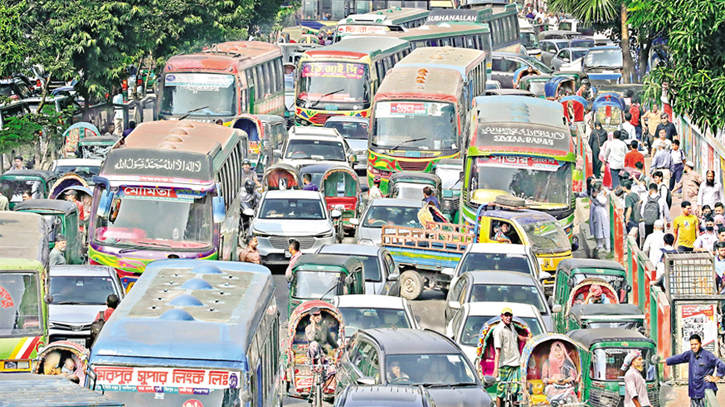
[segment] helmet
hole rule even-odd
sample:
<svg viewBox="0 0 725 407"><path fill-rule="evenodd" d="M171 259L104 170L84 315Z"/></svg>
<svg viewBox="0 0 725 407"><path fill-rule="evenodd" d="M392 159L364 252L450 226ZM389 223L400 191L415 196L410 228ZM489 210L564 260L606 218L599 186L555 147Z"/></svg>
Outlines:
<svg viewBox="0 0 725 407"><path fill-rule="evenodd" d="M245 158L244 160L243 158L242 164L245 165L251 165L251 163L249 159Z"/></svg>
<svg viewBox="0 0 725 407"><path fill-rule="evenodd" d="M249 179L247 179L244 184L244 187L247 192L251 193L254 191L255 187L255 183L253 180Z"/></svg>

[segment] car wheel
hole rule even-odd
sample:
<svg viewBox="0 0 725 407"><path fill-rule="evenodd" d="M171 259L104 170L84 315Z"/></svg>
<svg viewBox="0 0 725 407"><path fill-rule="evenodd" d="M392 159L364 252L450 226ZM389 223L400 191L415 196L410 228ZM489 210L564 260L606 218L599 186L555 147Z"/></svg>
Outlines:
<svg viewBox="0 0 725 407"><path fill-rule="evenodd" d="M400 296L408 300L413 300L417 299L420 295L422 291L423 287L423 282L421 277L416 271L412 270L408 270L401 274L400 279Z"/></svg>

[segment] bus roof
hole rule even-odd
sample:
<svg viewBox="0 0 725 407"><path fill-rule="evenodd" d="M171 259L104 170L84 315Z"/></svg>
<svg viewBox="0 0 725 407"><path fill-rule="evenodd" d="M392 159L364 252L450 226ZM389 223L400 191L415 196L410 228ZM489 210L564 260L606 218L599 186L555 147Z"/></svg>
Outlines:
<svg viewBox="0 0 725 407"><path fill-rule="evenodd" d="M474 49L459 48L447 46L443 47L425 47L417 48L395 65L396 68L409 66L422 67L455 69L465 80L468 71L485 62L485 52Z"/></svg>
<svg viewBox="0 0 725 407"><path fill-rule="evenodd" d="M554 156L571 162L575 159L574 148L569 127L564 124L563 109L559 103L542 99L523 96L485 96L474 98L474 110L477 114L477 129L471 138L470 146L477 155L483 152L497 152L530 154L530 152Z"/></svg>
<svg viewBox="0 0 725 407"><path fill-rule="evenodd" d="M222 71L226 73L236 73L239 69L251 64L252 61L260 59L267 60L281 55L281 50L277 45L263 42L253 41L238 41L216 44L198 53L179 55L174 56L169 59L165 67L164 71L178 72L189 71Z"/></svg>
<svg viewBox="0 0 725 407"><path fill-rule="evenodd" d="M48 246L47 225L44 217L36 213L22 212L0 211L0 258L7 258L31 260L39 261L42 265L48 265Z"/></svg>
<svg viewBox="0 0 725 407"><path fill-rule="evenodd" d="M382 82L375 96L375 101L408 99L434 101L443 101L456 103L462 92L463 82L460 75L448 69L438 68L397 67L396 65L386 76Z"/></svg>
<svg viewBox="0 0 725 407"><path fill-rule="evenodd" d="M429 14L428 10L412 8L405 8L396 7L388 9L379 10L362 14L353 14L342 20L341 19L338 24L358 23L372 23L398 25L407 21L425 17Z"/></svg>
<svg viewBox="0 0 725 407"><path fill-rule="evenodd" d="M267 307L274 294L274 284L271 273L266 267L249 263L199 260L163 260L150 263L137 282L106 324L92 349L91 362L99 364L130 363L129 358L181 359L188 361L184 365L219 367L226 366L240 368L246 363L246 354L256 330L266 312L277 313L276 308ZM135 363L150 364L160 363L145 359L137 359Z"/></svg>
<svg viewBox="0 0 725 407"><path fill-rule="evenodd" d="M462 35L477 33L490 32L487 25L475 23L459 23L455 24L443 23L435 25L426 25L411 29L406 32L396 33L400 38L410 41L421 39L425 39L433 37L437 38L441 36L441 34Z"/></svg>
<svg viewBox="0 0 725 407"><path fill-rule="evenodd" d="M367 55L372 58L378 55L382 55L399 51L410 47L409 42L395 38L384 38L386 39L368 37L362 35L346 37L345 40L322 48L306 51L304 55L317 58L353 58L360 59Z"/></svg>

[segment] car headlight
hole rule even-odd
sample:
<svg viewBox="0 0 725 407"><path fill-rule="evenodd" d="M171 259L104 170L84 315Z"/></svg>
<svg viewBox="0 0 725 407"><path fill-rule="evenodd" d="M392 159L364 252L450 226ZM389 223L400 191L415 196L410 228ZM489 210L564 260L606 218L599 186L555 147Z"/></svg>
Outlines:
<svg viewBox="0 0 725 407"><path fill-rule="evenodd" d="M335 231L331 230L330 231L316 235L315 234L315 238L329 238L333 236Z"/></svg>
<svg viewBox="0 0 725 407"><path fill-rule="evenodd" d="M252 235L256 237L269 238L271 235L264 233L261 232L255 229L252 229Z"/></svg>
<svg viewBox="0 0 725 407"><path fill-rule="evenodd" d="M4 362L4 370L16 370L29 369L30 367L30 361L24 360L22 361L8 361Z"/></svg>
<svg viewBox="0 0 725 407"><path fill-rule="evenodd" d="M58 328L56 324L52 322L49 322L48 324L48 328L51 329Z"/></svg>

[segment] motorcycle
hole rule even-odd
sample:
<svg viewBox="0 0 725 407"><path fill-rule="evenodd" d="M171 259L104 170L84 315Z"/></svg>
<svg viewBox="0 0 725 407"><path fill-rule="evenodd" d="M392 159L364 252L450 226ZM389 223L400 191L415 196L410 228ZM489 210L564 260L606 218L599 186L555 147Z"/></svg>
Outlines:
<svg viewBox="0 0 725 407"><path fill-rule="evenodd" d="M250 194L246 189L242 189L240 197L241 203L241 210L239 234L240 234L240 241L246 242L246 240L250 233L249 230L251 222L254 217L257 206L261 198L261 194L255 190Z"/></svg>

